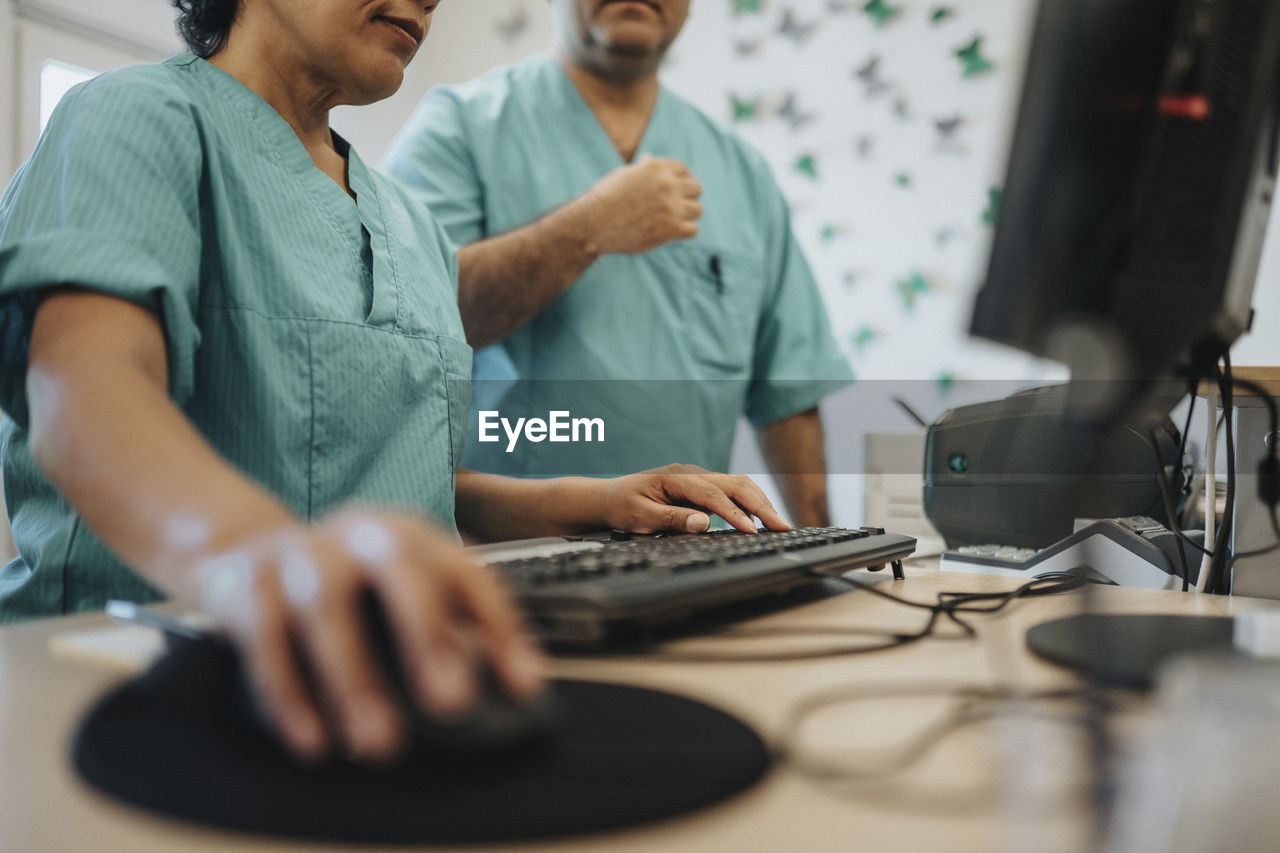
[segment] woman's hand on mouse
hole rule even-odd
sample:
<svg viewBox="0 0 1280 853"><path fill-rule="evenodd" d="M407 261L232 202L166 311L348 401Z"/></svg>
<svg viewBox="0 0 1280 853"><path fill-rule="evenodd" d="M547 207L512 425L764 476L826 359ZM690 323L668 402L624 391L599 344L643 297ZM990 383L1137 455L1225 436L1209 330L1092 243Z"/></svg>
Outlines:
<svg viewBox="0 0 1280 853"><path fill-rule="evenodd" d="M240 651L260 707L296 755L316 759L337 745L361 760L392 758L402 744L405 729L372 655L361 609L361 594L370 589L379 600L396 637L408 680L424 710L444 717L465 711L477 694L477 654L487 656L500 683L516 697L537 694L543 683L543 660L506 588L492 570L471 560L455 542L420 519L407 515L346 508L311 525L298 524L271 530L199 565L199 606L221 623Z"/></svg>
<svg viewBox="0 0 1280 853"><path fill-rule="evenodd" d="M769 530L788 530L790 526L778 513L758 485L747 476L716 473L691 465L672 464L667 466L613 479L587 481L590 489L601 491L599 504L604 514L602 527L621 529L639 533L668 532L701 532L708 529L711 520L704 510L718 515L736 529L746 532L756 533L755 517Z"/></svg>

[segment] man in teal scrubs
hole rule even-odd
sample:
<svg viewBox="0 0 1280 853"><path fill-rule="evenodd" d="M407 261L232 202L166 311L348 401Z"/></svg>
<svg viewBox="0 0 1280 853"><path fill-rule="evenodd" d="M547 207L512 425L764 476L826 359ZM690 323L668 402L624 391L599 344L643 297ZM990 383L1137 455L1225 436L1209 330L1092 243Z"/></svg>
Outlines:
<svg viewBox="0 0 1280 853"><path fill-rule="evenodd" d="M852 378L837 348L814 279L791 232L787 206L762 156L657 82L658 64L687 17L688 0L617 1L552 0L556 39L551 51L458 86L431 90L391 147L383 166L415 197L428 205L460 248L460 303L468 338L479 350L474 363L477 406L511 422L556 410L603 421L604 442L510 442L496 425L485 443L481 423L473 420L465 462L471 467L519 476L610 475L680 457L716 471L727 469L737 416L743 412L759 431L765 456L782 481L793 524L827 523L820 399Z"/></svg>

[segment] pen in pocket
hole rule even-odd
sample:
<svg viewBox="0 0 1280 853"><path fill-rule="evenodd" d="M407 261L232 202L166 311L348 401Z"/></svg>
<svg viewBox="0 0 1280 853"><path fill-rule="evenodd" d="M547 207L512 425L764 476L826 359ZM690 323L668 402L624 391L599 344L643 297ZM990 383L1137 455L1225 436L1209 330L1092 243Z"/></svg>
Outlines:
<svg viewBox="0 0 1280 853"><path fill-rule="evenodd" d="M724 291L724 282L722 274L720 257L717 255L711 255L709 263L710 271L715 281L718 295L723 295Z"/></svg>

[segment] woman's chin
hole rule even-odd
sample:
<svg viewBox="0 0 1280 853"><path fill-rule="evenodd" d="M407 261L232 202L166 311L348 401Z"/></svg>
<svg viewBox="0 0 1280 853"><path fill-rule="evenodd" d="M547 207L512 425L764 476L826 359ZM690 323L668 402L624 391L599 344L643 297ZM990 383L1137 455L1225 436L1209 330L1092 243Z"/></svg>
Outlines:
<svg viewBox="0 0 1280 853"><path fill-rule="evenodd" d="M376 73L364 74L357 84L351 87L351 104L356 105L367 105L387 98L395 94L403 83L404 75L404 68L397 63L393 68L379 68Z"/></svg>

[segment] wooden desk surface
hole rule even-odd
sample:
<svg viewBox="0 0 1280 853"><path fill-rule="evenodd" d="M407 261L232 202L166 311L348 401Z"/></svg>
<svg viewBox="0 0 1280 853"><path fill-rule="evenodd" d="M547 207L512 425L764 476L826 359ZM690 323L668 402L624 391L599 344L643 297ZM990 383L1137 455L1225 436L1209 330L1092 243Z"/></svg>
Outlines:
<svg viewBox="0 0 1280 853"><path fill-rule="evenodd" d="M1273 395L1280 395L1280 366L1233 366L1232 375L1237 378L1249 380L1261 386L1264 390ZM1216 383L1208 380L1203 380L1198 384L1197 394L1205 397L1211 389L1216 393ZM1255 396L1255 392L1247 388L1239 387L1234 390L1234 396L1249 397Z"/></svg>
<svg viewBox="0 0 1280 853"><path fill-rule="evenodd" d="M520 845L520 850L649 853L676 851L983 851L1000 849L1018 828L999 798L970 809L913 794L913 786L964 792L1001 783L1016 756L1001 740L999 723L964 730L951 737L913 774L848 794L820 785L783 766L754 788L719 807L650 826L538 845ZM26 853L235 851L350 851L354 848L297 844L220 832L149 815L101 796L81 784L67 760L71 732L89 703L122 676L91 665L52 657L47 649L51 635L107 624L104 616L95 614L0 627L0 850ZM979 639L930 639L897 649L867 655L788 663L696 663L635 659L560 659L553 666L559 676L623 681L662 689L708 702L738 715L770 739L776 736L787 710L806 693L835 686L934 683L1041 688L1074 684L1069 673L1035 659L1024 648L1023 633L1030 625L1076 611L1081 593L1016 602L1001 615L975 617ZM912 632L921 626L924 614L861 592L837 594L750 621L750 626L861 626ZM860 733L858 747L873 747L913 734L938 708L913 706L910 701L847 709L850 718L830 721L837 731ZM1106 587L1096 597L1098 610L1217 615L1230 613L1236 604L1224 598ZM887 588L921 601L932 601L939 590L1005 590L1017 584L1012 579L909 568L907 581L880 580ZM1088 825L1080 811L1060 805L1036 819L1036 832L1078 838ZM674 648L707 648L708 640L689 639Z"/></svg>

